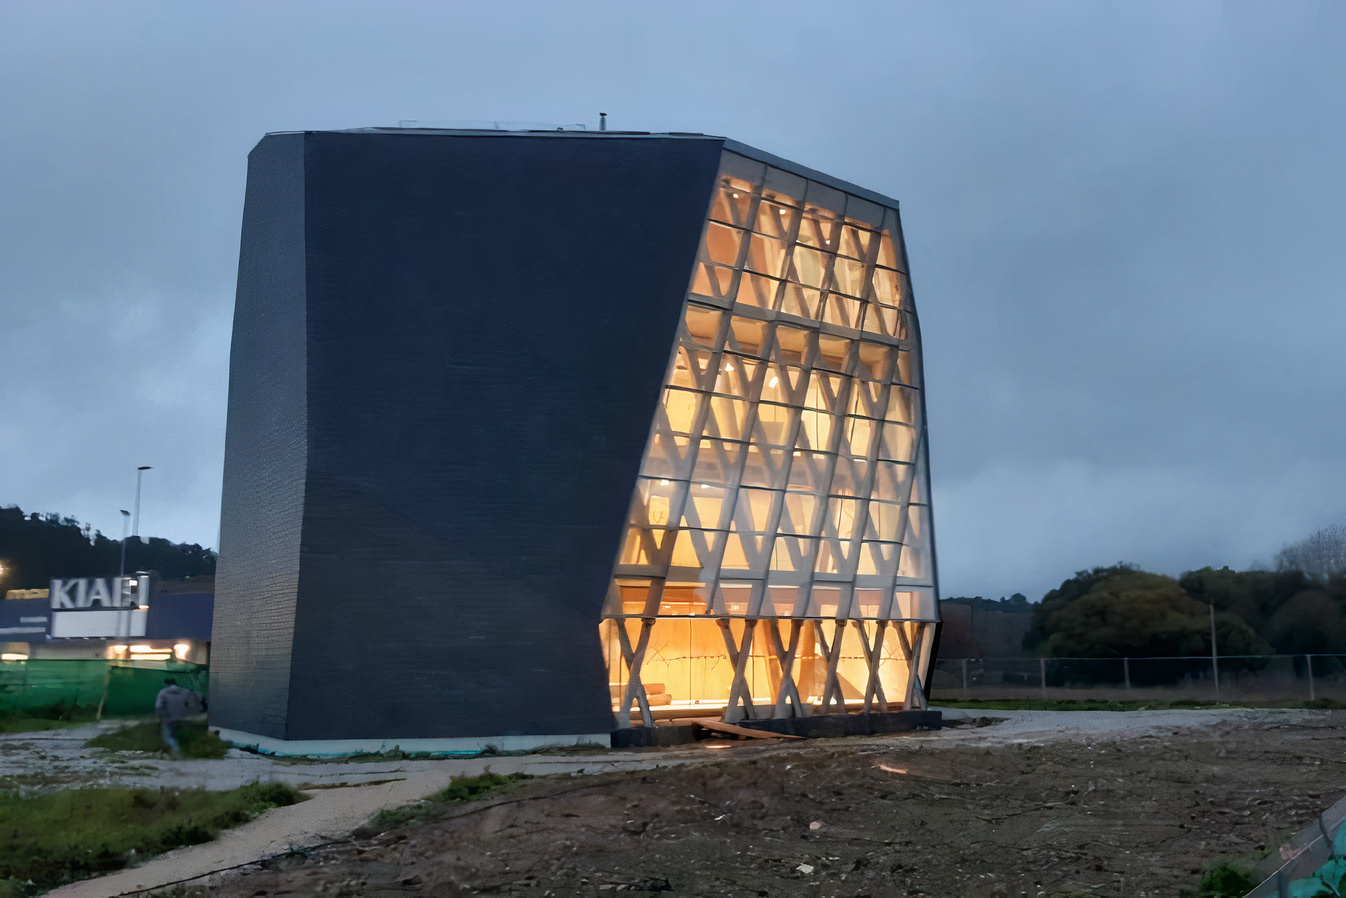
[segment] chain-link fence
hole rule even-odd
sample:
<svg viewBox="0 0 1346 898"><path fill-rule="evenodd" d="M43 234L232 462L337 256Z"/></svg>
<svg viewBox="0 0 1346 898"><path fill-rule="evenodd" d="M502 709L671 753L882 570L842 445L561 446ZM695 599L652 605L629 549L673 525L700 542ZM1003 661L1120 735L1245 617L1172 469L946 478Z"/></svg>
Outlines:
<svg viewBox="0 0 1346 898"><path fill-rule="evenodd" d="M135 716L153 714L154 700L166 677L171 676L179 683L204 695L208 687L208 672L206 666L176 661L150 662L91 659L87 660L39 659L23 661L6 661L0 664L0 713L14 713L47 715L76 708L101 709L105 716Z"/></svg>
<svg viewBox="0 0 1346 898"><path fill-rule="evenodd" d="M1189 700L1267 702L1305 701L1328 699L1346 702L1346 655L1307 655L1128 658L943 658L936 660L930 683L931 700L1026 699L1132 700L1173 701Z"/></svg>

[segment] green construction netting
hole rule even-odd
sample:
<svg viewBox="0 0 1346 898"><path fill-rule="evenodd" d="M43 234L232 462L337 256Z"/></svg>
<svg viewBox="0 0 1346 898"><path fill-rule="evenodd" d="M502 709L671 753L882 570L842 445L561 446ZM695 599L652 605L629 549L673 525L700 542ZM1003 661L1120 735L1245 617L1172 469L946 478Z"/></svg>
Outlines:
<svg viewBox="0 0 1346 898"><path fill-rule="evenodd" d="M165 677L172 676L178 684L206 695L208 683L208 670L206 666L174 661L160 662L38 659L34 660L0 663L0 712L32 712L55 707L97 708L103 702L103 716L135 716L152 714L156 695L163 686Z"/></svg>

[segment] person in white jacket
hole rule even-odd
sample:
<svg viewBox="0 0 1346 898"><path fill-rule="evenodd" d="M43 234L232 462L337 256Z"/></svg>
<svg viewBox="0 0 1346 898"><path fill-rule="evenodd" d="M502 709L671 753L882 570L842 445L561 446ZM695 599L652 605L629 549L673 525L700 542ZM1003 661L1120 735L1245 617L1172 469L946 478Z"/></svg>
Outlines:
<svg viewBox="0 0 1346 898"><path fill-rule="evenodd" d="M180 757L181 751L176 732L177 724L184 719L205 710L204 701L196 692L178 685L172 677L165 679L165 686L157 695L155 703L155 712L160 721L162 738L174 757Z"/></svg>

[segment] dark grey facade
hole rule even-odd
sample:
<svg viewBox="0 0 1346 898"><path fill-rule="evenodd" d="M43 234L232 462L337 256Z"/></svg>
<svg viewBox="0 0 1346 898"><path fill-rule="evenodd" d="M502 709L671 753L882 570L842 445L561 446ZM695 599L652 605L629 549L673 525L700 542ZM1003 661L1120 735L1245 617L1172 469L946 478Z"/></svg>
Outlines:
<svg viewBox="0 0 1346 898"><path fill-rule="evenodd" d="M284 740L424 739L607 732L612 718L597 627L636 472L641 460L718 165L722 141L714 139L350 132L267 135L250 156L233 339L212 674L212 724L229 730Z"/></svg>

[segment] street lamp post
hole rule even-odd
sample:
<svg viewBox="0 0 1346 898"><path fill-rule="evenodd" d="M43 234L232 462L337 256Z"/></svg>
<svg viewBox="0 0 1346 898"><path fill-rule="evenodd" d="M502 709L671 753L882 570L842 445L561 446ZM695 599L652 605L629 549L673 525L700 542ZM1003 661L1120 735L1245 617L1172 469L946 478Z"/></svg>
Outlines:
<svg viewBox="0 0 1346 898"><path fill-rule="evenodd" d="M137 469L137 483L134 510L134 516L132 526L132 536L139 536L139 522L141 489L143 472L151 469L151 466L139 466Z"/></svg>
<svg viewBox="0 0 1346 898"><path fill-rule="evenodd" d="M1215 616L1215 612L1212 599L1209 605L1210 613L1211 647L1212 659L1215 687L1215 696L1217 703L1220 699L1220 691L1217 644L1216 639Z"/></svg>
<svg viewBox="0 0 1346 898"><path fill-rule="evenodd" d="M123 509L119 511L123 517L123 535L121 549L121 558L119 574L119 578L124 578L126 562L126 545L131 512Z"/></svg>

